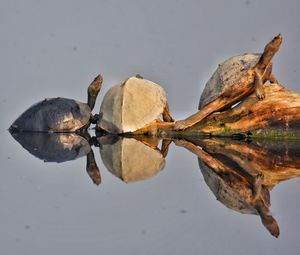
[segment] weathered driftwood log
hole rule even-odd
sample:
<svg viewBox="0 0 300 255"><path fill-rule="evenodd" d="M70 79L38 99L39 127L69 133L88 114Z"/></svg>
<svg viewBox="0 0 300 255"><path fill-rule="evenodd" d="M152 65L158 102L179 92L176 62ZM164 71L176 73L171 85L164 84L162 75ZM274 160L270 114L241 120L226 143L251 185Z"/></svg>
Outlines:
<svg viewBox="0 0 300 255"><path fill-rule="evenodd" d="M200 103L200 107L198 112L183 120L177 121L175 124L175 130L184 130L194 125L211 114L228 108L242 100L254 92L255 92L259 99L264 99L265 96L263 84L268 80L273 83L276 79L272 72L272 58L279 49L282 42L282 37L280 34L272 39L265 47L263 52L255 65L251 64L248 58L243 58L239 61L236 59L232 65L225 61L216 71L219 77L219 82L215 82L215 80L210 80L206 86L212 87L215 93L213 91L209 98L212 98L202 108ZM238 65L242 68L235 69ZM227 65L228 69L223 67ZM242 61L241 65L238 64ZM216 75L214 74L212 78Z"/></svg>
<svg viewBox="0 0 300 255"><path fill-rule="evenodd" d="M215 73L206 85L200 100L199 111L183 120L168 123L163 121L155 120L148 125L134 132L135 134L147 133L151 134L151 130L159 130L156 132L162 136L169 136L180 135L184 136L197 135L224 136L242 135L259 137L300 137L300 94L286 89L279 85L275 77L272 73L272 65L271 60L280 47L282 40L282 36L278 35L265 46L263 54L246 54L231 58L219 65ZM268 85L263 84L268 81L272 83Z"/></svg>
<svg viewBox="0 0 300 255"><path fill-rule="evenodd" d="M183 120L175 122L174 130L186 129L185 134L194 133L198 133L208 134L214 136L230 136L237 135L273 137L297 137L300 133L300 94L286 89L279 85L275 77L272 73L272 65L271 60L280 47L282 40L282 36L278 35L266 45L262 54L247 54L231 58L220 65L212 77L206 85L200 100L198 112ZM271 84L264 86L265 81L270 81Z"/></svg>
<svg viewBox="0 0 300 255"><path fill-rule="evenodd" d="M300 138L300 93L289 90L278 84L268 84L263 86L265 87L265 100L259 100L254 93L234 107L222 112L213 113L208 116L189 128L184 130L175 130L174 126L176 122L169 122L157 121L135 132L135 134L145 134L155 126L158 130L157 135L162 136L234 136L238 135L242 136L276 138L280 137L287 138Z"/></svg>
<svg viewBox="0 0 300 255"><path fill-rule="evenodd" d="M300 93L289 90L278 84L265 85L265 99L261 101L253 94L236 106L223 112L214 113L209 116L184 132L188 133L197 133L208 134L214 136L230 136L238 134L243 135L257 137L289 137L293 138L300 137Z"/></svg>

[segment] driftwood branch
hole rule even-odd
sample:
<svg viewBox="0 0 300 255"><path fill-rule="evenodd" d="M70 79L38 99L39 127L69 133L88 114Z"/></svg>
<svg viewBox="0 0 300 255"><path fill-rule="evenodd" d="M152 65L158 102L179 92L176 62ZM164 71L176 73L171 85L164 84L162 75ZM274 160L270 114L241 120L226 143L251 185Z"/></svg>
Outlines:
<svg viewBox="0 0 300 255"><path fill-rule="evenodd" d="M209 115L204 118L200 118L198 122L192 126L184 130L176 130L176 122L164 122L158 120L132 134L153 134L153 130L158 133L156 135L163 137L202 136L227 136L225 137L239 136L276 138L280 137L287 138L300 138L300 93L289 90L278 84L268 84L264 85L265 95L265 100L258 100L255 93L252 94L231 108L221 112L216 112Z"/></svg>
<svg viewBox="0 0 300 255"><path fill-rule="evenodd" d="M183 130L188 128L194 125L211 114L228 108L247 97L254 92L256 92L256 94L259 99L263 99L265 96L263 85L268 80L273 81L272 69L272 65L271 61L276 52L278 51L282 42L282 37L280 34L272 39L265 47L264 51L261 56L254 68L250 68L244 75L237 79L233 82L224 86L222 92L213 100L207 104L200 110L196 113L183 120L177 121L174 128L176 130Z"/></svg>
<svg viewBox="0 0 300 255"><path fill-rule="evenodd" d="M272 64L271 60L279 49L282 42L282 36L279 34L270 41L265 47L257 63L240 76L235 74L235 72L239 73L243 69L237 70L231 70L233 73L226 78L227 69L217 69L217 81L214 80L207 84L208 88L208 93L201 94L208 96L209 101L202 100L203 106L200 104L197 112L189 116L183 120L179 120L174 122L154 121L147 126L133 133L138 134L146 134L162 136L191 136L195 135L200 136L239 136L264 137L275 138L279 137L290 138L300 138L300 94L296 92L288 90L278 83L275 77L272 73ZM218 72L224 72L225 77L221 78ZM164 118L165 121L174 121L169 119ZM272 84L263 85L268 81Z"/></svg>
<svg viewBox="0 0 300 255"><path fill-rule="evenodd" d="M223 112L211 114L206 118L187 130L186 133L199 133L208 134L214 136L230 136L238 134L242 135L260 137L276 137L280 136L289 137L300 137L300 93L289 90L278 84L270 84L265 86L265 92L266 96L264 100L258 100L256 96L253 94L236 106Z"/></svg>

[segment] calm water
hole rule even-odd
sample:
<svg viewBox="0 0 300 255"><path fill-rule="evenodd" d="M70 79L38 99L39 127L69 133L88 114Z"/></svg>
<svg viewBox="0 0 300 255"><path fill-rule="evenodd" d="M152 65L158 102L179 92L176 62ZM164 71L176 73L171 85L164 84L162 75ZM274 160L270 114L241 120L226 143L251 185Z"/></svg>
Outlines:
<svg viewBox="0 0 300 255"><path fill-rule="evenodd" d="M5 167L1 172L1 201L3 205L1 216L3 230L1 234L1 248L4 253L73 253L78 254L88 251L98 251L115 254L121 251L127 254L136 253L149 254L184 253L195 254L201 251L224 254L259 252L264 249L267 254L281 254L287 249L294 255L298 248L297 239L300 205L296 197L300 187L300 143L296 141L244 141L215 139L175 140L169 145L169 153L164 157L160 151L162 141L118 137L110 136L98 137L95 146L90 146L86 139L74 134L47 134L15 133L12 138L7 131L5 136L10 142L10 150L3 153ZM93 149L98 167L87 173L86 168L87 155ZM265 176L257 187L254 183L259 172ZM272 236L277 234L279 227L281 233L278 239ZM102 183L98 186L93 183L98 183L100 174ZM212 168L216 163L220 168Z"/></svg>
<svg viewBox="0 0 300 255"><path fill-rule="evenodd" d="M202 3L198 1L121 1L63 1L53 1L46 3L33 0L19 3L3 0L0 9L0 84L1 88L0 99L0 161L1 165L0 178L0 254L197 254L299 254L300 204L300 178L296 178L299 159L298 142L253 143L214 141L214 146L208 141L194 141L192 148L181 142L171 143L166 159L156 150L138 141L130 142L136 145L135 160L143 158L138 153L150 154L145 162L153 157L158 169L148 168L147 175L141 175L142 170L130 173L111 166L113 161L110 153L125 145L119 141L109 143L102 140L102 147L92 147L101 176L101 185L95 185L86 170L86 153L90 151L88 143L77 160L64 161L62 157L66 148L73 148L65 137L63 145L57 145L50 158L45 155L46 147L40 146L39 139L29 138L27 145L34 143L33 150L25 149L10 134L7 129L20 113L34 103L46 97L64 96L85 101L87 86L96 74L102 73L105 80L104 86L95 109L99 109L103 95L109 87L126 78L137 73L162 85L167 91L171 110L176 120L195 112L201 91L218 64L230 56L246 52L256 52L262 50L266 42L281 31L285 41L274 61L274 71L279 81L287 87L299 92L300 26L299 12L300 6L299 1L234 1ZM255 193L255 168L260 166L264 172L263 187L256 198L266 201L270 193L270 212L280 228L279 238L274 238L262 223L260 216L250 214L257 206L252 198ZM216 159L228 172L215 172L209 168L199 166ZM276 165L280 179L272 178L270 171ZM47 162L58 156L63 163ZM41 145L52 145L47 137ZM70 153L66 158L71 159L78 155ZM250 174L243 171L243 166L250 170ZM89 173L98 180L97 173Z"/></svg>

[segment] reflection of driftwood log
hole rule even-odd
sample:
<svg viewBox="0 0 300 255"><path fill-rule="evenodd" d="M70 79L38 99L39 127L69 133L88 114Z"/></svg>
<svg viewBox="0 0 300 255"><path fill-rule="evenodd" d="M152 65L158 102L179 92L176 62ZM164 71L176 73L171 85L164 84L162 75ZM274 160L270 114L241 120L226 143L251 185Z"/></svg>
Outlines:
<svg viewBox="0 0 300 255"><path fill-rule="evenodd" d="M211 154L220 155L230 160L231 162L244 169L251 175L262 174L264 177L262 181L262 184L269 187L272 187L282 181L297 177L300 177L300 145L299 141L267 141L269 140L254 141L250 143L246 143L243 141L238 141L230 140L230 142L219 139L207 139L203 140L199 140L198 144Z"/></svg>
<svg viewBox="0 0 300 255"><path fill-rule="evenodd" d="M272 235L279 236L279 228L277 222L272 216L269 210L270 204L270 196L269 192L275 185L281 181L300 176L300 165L299 156L300 143L292 141L287 142L279 141L275 142L267 141L253 142L249 144L247 142L230 140L203 139L201 140L190 142L183 140L175 141L176 144L184 147L198 156L199 160L199 164L205 180L217 199L229 208L243 213L254 214L258 214L261 218L262 222Z"/></svg>
<svg viewBox="0 0 300 255"><path fill-rule="evenodd" d="M262 222L271 234L277 237L279 233L279 227L269 210L270 204L270 191L279 182L300 176L300 143L296 140L282 141L260 140L248 141L237 140L211 139L199 138L195 140L177 140L169 139L163 140L159 150L160 139L152 137L142 136L129 137L109 136L96 137L91 138L87 133L85 137L73 134L24 133L12 133L13 137L30 153L45 161L60 162L72 160L87 155L87 161L86 169L95 184L99 185L101 181L101 176L95 160L91 145L96 145L100 147L100 151L103 162L109 171L126 182L141 181L155 176L164 166L169 144L173 141L176 145L184 147L198 156L200 167L206 183L219 201L229 208L242 213L253 214L258 214Z"/></svg>

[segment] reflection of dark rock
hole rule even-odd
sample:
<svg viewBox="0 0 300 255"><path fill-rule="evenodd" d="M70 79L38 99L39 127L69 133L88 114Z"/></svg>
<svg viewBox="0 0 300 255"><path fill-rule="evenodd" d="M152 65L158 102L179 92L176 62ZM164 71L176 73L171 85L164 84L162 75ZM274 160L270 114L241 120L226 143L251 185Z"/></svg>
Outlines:
<svg viewBox="0 0 300 255"><path fill-rule="evenodd" d="M38 158L47 162L55 162L60 163L76 159L80 157L87 156L86 170L93 182L98 186L101 182L101 177L99 169L95 160L93 151L91 148L88 140L92 141L92 140L87 133L81 135L87 136L85 138L74 133L49 133L27 132L11 132L12 136L30 153Z"/></svg>
<svg viewBox="0 0 300 255"><path fill-rule="evenodd" d="M17 141L29 152L33 155L47 162L58 162L58 163L71 160L87 155L91 149L88 141L84 138L80 136L73 133L44 133L22 132L13 132L12 135L16 141Z"/></svg>
<svg viewBox="0 0 300 255"><path fill-rule="evenodd" d="M143 180L147 179L157 174L161 170L162 170L165 164L164 158L161 152L156 148L152 148L137 140L133 138L124 138L113 136L106 136L98 138L98 140L101 145L100 152L102 160L107 169L113 174L125 182L131 182Z"/></svg>

